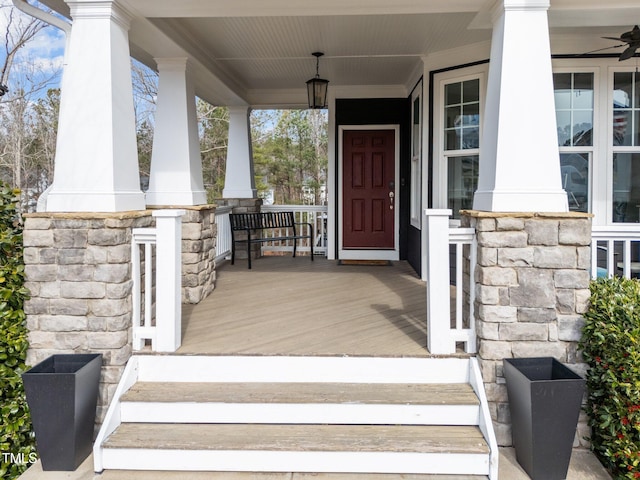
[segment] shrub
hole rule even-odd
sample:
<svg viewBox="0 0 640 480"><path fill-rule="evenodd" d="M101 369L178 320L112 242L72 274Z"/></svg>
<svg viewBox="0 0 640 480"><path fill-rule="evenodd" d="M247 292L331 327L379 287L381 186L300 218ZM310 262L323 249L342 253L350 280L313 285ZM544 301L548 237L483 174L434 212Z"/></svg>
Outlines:
<svg viewBox="0 0 640 480"><path fill-rule="evenodd" d="M594 280L591 285L591 305L585 316L585 324L581 346L585 360L590 368L587 375L588 397L587 407L592 434L592 448L603 464L614 474L615 478L626 479L640 479L640 281L621 278Z"/></svg>
<svg viewBox="0 0 640 480"><path fill-rule="evenodd" d="M28 460L33 458L35 451L35 444L30 417L24 393L21 375L26 368L26 354L28 346L26 320L23 305L28 293L24 286L24 266L22 252L22 230L17 207L19 200L19 191L10 188L0 182L0 422L0 478L7 479L17 478L26 468Z"/></svg>

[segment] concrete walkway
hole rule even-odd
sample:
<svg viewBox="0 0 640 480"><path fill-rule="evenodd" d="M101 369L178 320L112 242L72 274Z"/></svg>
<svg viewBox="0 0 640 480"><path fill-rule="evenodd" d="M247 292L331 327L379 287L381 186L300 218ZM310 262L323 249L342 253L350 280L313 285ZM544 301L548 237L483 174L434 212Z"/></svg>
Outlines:
<svg viewBox="0 0 640 480"><path fill-rule="evenodd" d="M213 480L455 480L478 479L479 477L460 476L416 475L349 474L311 474L289 473L239 473L223 472L219 473L205 472L152 472L108 471L98 475L93 472L93 464L91 456L74 472L43 472L39 462L35 464L21 476L19 480L202 480L206 479ZM567 480L612 480L610 476L591 452L584 450L574 450L568 474ZM500 457L499 476L500 480L529 480L528 476L516 461L515 452L512 448L500 448Z"/></svg>

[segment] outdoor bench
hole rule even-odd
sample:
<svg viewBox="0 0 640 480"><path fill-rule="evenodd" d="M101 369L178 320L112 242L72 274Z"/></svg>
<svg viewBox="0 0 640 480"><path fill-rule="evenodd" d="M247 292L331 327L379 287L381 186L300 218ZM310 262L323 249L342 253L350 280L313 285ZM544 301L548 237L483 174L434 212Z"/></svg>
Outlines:
<svg viewBox="0 0 640 480"><path fill-rule="evenodd" d="M251 244L275 241L293 240L293 257L296 256L297 243L298 239L310 239L311 260L314 261L313 242L313 226L309 223L295 222L293 211L285 211L283 212L243 213L234 213L230 214L230 218L232 239L232 249L231 264L234 264L236 247L236 243L240 243L244 242L247 244L248 264L248 268L251 269ZM278 236L266 237L262 236L261 231L273 229L279 230ZM308 225L310 234L297 234L296 225ZM246 232L246 239L236 239L236 232Z"/></svg>

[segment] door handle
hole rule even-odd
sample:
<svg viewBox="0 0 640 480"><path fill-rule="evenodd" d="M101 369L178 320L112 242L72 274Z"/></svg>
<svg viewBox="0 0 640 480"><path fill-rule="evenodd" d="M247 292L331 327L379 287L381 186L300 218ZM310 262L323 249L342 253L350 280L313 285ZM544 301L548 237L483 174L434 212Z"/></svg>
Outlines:
<svg viewBox="0 0 640 480"><path fill-rule="evenodd" d="M393 202L394 204L394 199L395 195L393 191L391 191L389 192L390 204L390 210L393 210L394 207Z"/></svg>

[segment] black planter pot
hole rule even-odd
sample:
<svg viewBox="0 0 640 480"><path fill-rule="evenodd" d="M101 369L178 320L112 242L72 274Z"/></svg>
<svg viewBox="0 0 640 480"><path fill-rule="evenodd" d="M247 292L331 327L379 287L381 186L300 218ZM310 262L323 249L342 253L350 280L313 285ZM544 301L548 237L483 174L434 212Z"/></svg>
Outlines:
<svg viewBox="0 0 640 480"><path fill-rule="evenodd" d="M512 436L518 462L533 480L564 480L568 470L576 428L585 386L585 380L574 372L552 357L505 359L503 363L508 393L512 424Z"/></svg>
<svg viewBox="0 0 640 480"><path fill-rule="evenodd" d="M76 470L91 452L92 448L102 354L61 354L51 356L22 375L28 405L30 409L38 453L41 460L43 470L70 471Z"/></svg>

